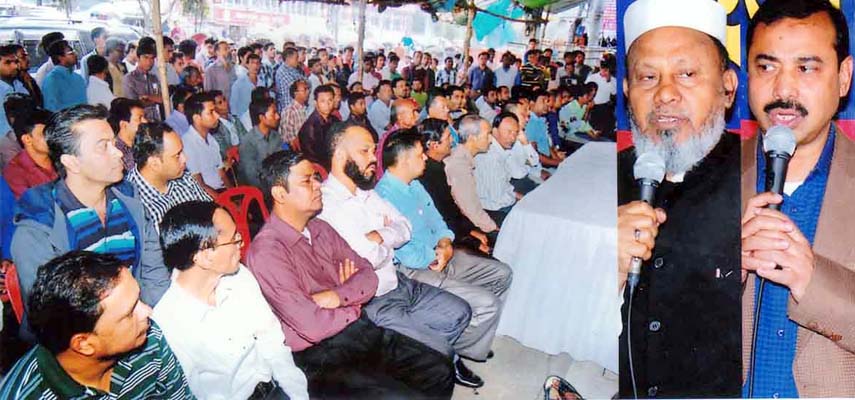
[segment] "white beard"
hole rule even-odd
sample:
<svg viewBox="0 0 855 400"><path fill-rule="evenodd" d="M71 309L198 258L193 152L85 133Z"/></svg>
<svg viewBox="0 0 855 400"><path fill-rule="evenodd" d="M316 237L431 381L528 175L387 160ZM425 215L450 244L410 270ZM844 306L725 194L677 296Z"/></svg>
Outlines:
<svg viewBox="0 0 855 400"><path fill-rule="evenodd" d="M656 132L659 140L655 140L649 136L641 133L635 121L635 116L630 113L630 119L632 135L636 156L651 151L659 154L665 160L666 168L666 174L670 176L683 174L689 171L702 161L711 150L717 145L725 130L726 125L723 109L711 115L700 128L699 132L693 132L681 143L675 143L675 132L668 130Z"/></svg>

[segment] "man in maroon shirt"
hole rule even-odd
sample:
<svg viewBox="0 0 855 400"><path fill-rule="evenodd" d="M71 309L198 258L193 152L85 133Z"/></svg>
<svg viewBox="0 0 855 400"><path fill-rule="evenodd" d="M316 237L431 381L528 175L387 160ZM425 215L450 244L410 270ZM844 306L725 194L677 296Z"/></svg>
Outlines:
<svg viewBox="0 0 855 400"><path fill-rule="evenodd" d="M294 352L294 361L307 375L311 397L380 398L451 398L454 372L450 358L404 335L376 326L361 313L362 306L374 297L379 281L370 263L358 255L330 225L315 217L322 209L321 183L310 162L298 154L288 151L278 151L263 160L260 177L267 201L272 207L272 215L253 242L247 257L248 266L255 276L267 301L280 321L288 344Z"/></svg>
<svg viewBox="0 0 855 400"><path fill-rule="evenodd" d="M37 109L29 113L25 113L15 120L13 127L18 142L23 148L7 165L3 171L3 175L17 200L27 189L56 179L57 175L50 160L48 146L44 134L45 127L52 114L48 111L41 109Z"/></svg>

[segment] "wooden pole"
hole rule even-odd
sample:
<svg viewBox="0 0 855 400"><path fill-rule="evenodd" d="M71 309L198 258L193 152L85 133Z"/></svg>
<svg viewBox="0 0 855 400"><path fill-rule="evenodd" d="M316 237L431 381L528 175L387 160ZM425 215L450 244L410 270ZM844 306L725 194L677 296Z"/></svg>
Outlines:
<svg viewBox="0 0 855 400"><path fill-rule="evenodd" d="M354 69L357 71L357 76L359 77L359 81L363 81L364 49L365 30L366 16L365 16L367 0L359 0L358 11L358 41L356 51L357 56L356 60L357 64Z"/></svg>
<svg viewBox="0 0 855 400"><path fill-rule="evenodd" d="M170 61L164 56L166 55L163 40L162 28L160 10L160 0L151 0L151 5L153 34L156 45L158 57L157 67L160 86L160 90L164 112L164 120L170 115L172 108L170 103L166 65Z"/></svg>
<svg viewBox="0 0 855 400"><path fill-rule="evenodd" d="M473 24L476 12L474 0L471 0L469 4L468 10L467 23L462 58L463 69L467 72L470 65L467 61L469 56L470 50L470 45L471 39L473 35ZM464 80L468 79L468 73L464 73Z"/></svg>

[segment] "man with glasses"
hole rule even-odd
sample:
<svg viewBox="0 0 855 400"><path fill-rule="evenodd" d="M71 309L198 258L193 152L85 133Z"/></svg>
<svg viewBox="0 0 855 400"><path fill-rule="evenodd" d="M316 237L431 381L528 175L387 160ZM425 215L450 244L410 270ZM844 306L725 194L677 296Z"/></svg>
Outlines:
<svg viewBox="0 0 855 400"><path fill-rule="evenodd" d="M263 296L258 283L249 270L240 263L240 250L243 240L230 214L214 202L193 201L178 205L168 211L160 224L161 238L165 259L173 273L171 285L151 315L160 326L187 377L191 391L199 398L291 400L308 399L306 376L296 366L279 322Z"/></svg>
<svg viewBox="0 0 855 400"><path fill-rule="evenodd" d="M82 76L73 72L78 60L77 55L66 40L61 40L53 43L48 47L48 52L55 66L45 78L43 84L44 108L53 112L57 112L63 109L87 102L86 91L86 83Z"/></svg>

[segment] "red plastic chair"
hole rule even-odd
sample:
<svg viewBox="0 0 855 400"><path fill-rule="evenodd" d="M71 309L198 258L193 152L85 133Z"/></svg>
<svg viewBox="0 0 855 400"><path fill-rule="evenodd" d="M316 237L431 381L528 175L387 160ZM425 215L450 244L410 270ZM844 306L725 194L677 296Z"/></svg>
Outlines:
<svg viewBox="0 0 855 400"><path fill-rule="evenodd" d="M328 175L328 173L325 168L321 165L313 162L312 165L315 171L321 176L321 181L325 181Z"/></svg>
<svg viewBox="0 0 855 400"><path fill-rule="evenodd" d="M21 323L23 317L24 307L20 285L15 265L14 263L9 263L5 272L5 282L7 293L15 315L19 324Z"/></svg>
<svg viewBox="0 0 855 400"><path fill-rule="evenodd" d="M227 149L226 154L226 160L231 166L229 169L232 179L235 185L239 185L236 172L237 165L240 161L239 146L232 146Z"/></svg>
<svg viewBox="0 0 855 400"><path fill-rule="evenodd" d="M253 202L257 203L262 213L263 219L266 221L269 217L269 212L264 202L262 192L257 188L250 186L240 186L228 189L218 195L215 201L229 212L235 221L238 231L243 239L241 250L241 258L244 258L249 248L251 238L251 234L249 226L249 210L250 206Z"/></svg>

